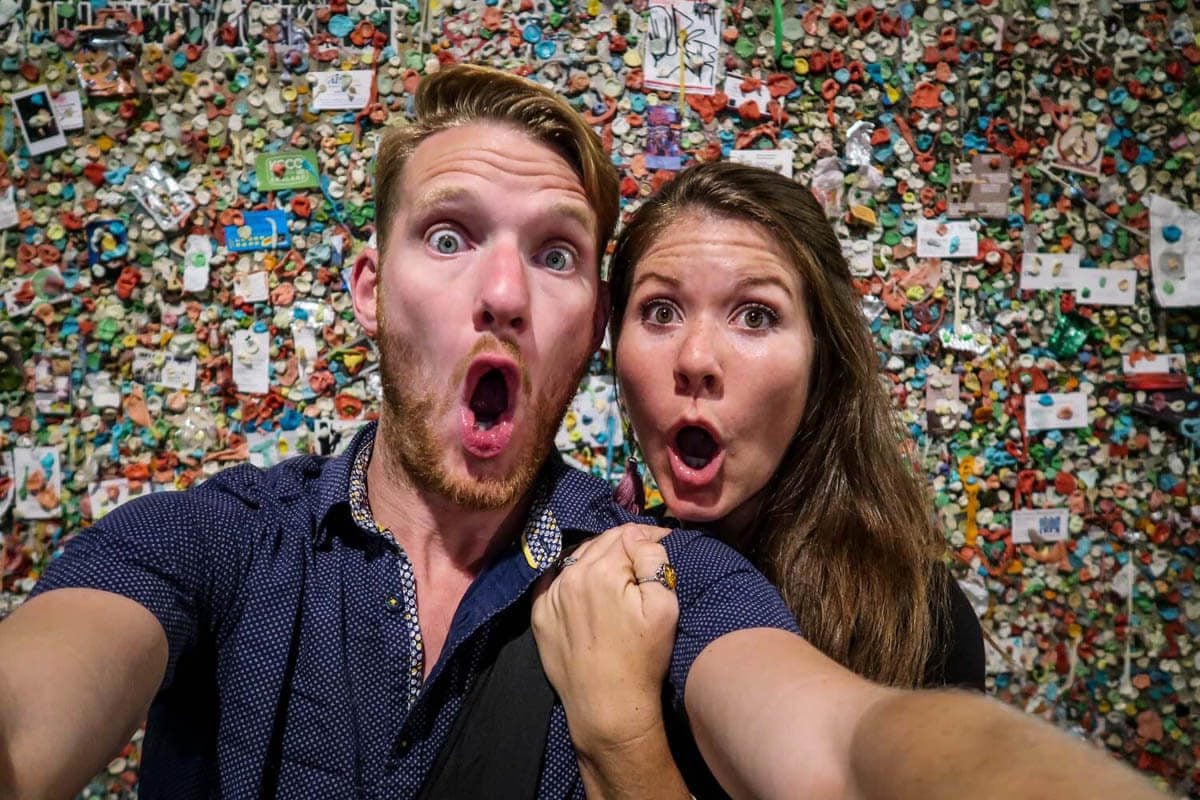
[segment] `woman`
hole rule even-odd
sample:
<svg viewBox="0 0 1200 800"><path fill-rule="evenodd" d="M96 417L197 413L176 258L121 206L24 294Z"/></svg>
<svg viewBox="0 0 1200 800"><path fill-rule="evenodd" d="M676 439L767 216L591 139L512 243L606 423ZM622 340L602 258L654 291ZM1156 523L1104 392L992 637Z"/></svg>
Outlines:
<svg viewBox="0 0 1200 800"><path fill-rule="evenodd" d="M779 588L808 640L827 655L875 682L902 687L957 685L983 689L982 634L969 604L940 560L945 545L933 522L925 485L901 452L901 434L879 375L879 361L835 234L807 188L766 170L717 162L687 169L638 210L618 238L610 270L615 362L628 414L671 521L706 529L741 551ZM547 608L571 606L572 596L541 597L533 624L547 672L564 701L570 726L601 732L591 742L622 738L618 714L600 715L582 687L590 676L616 687L654 686L639 670L657 669L662 659L627 657L629 675L599 676L599 663L567 648L563 619ZM653 701L620 688L608 705L617 709ZM687 773L697 767L695 753L675 753ZM566 569L594 567L593 555ZM656 635L669 641L673 632L666 628ZM702 791L717 791L701 776ZM662 591L651 582L642 591Z"/></svg>

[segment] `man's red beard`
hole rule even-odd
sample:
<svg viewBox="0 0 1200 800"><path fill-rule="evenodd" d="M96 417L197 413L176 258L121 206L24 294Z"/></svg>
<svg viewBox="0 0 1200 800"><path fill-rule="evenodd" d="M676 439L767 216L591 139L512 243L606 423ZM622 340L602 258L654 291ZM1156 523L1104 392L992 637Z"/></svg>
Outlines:
<svg viewBox="0 0 1200 800"><path fill-rule="evenodd" d="M529 491L538 472L552 448L554 436L586 370L586 353L580 360L579 367L556 382L552 380L536 398L531 398L531 388L527 370L517 346L485 333L455 369L442 394L433 389L414 349L401 337L390 337L380 315L379 343L383 406L378 431L386 446L390 472L397 471L416 488L438 495L461 508L480 511L497 510L511 505ZM433 427L433 421L445 419L462 400L460 393L469 365L478 355L488 352L504 352L516 359L521 378L519 393L526 434L517 433L508 446L519 448L515 465L503 476L452 477L443 466L442 456L460 446L458 442L440 440Z"/></svg>

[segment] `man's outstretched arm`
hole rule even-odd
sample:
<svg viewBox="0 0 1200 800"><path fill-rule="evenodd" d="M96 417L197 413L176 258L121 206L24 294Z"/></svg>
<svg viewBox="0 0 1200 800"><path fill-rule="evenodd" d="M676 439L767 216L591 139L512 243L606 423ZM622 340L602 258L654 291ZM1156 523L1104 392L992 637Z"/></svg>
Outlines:
<svg viewBox="0 0 1200 800"><path fill-rule="evenodd" d="M167 638L158 620L137 602L122 596L96 590L72 588L50 591L31 599L0 624L0 799L72 798L118 751L141 722L164 676L168 657Z"/></svg>
<svg viewBox="0 0 1200 800"><path fill-rule="evenodd" d="M944 691L905 692L876 686L840 667L799 637L783 631L759 628L732 632L712 642L697 657L686 681L685 702L696 740L713 773L733 796L841 798L1022 798L1081 798L1162 799L1162 795L1137 773L1102 752L995 701L966 692Z"/></svg>

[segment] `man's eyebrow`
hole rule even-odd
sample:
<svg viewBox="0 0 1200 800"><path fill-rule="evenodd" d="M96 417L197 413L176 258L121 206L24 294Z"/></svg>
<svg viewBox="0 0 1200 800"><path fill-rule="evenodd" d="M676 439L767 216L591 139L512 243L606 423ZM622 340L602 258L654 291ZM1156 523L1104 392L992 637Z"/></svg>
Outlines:
<svg viewBox="0 0 1200 800"><path fill-rule="evenodd" d="M553 204L547 209L548 213L555 216L569 219L579 224L584 230L590 234L595 230L596 221L594 215L583 207L575 203L558 202Z"/></svg>
<svg viewBox="0 0 1200 800"><path fill-rule="evenodd" d="M442 186L419 195L411 203L411 208L415 214L420 215L432 209L445 205L470 202L475 199L474 193L464 188L455 186Z"/></svg>
<svg viewBox="0 0 1200 800"><path fill-rule="evenodd" d="M795 300L794 292L791 286L781 278L773 276L749 276L739 279L736 285L738 289L754 288L762 286L776 286L783 290L791 300Z"/></svg>
<svg viewBox="0 0 1200 800"><path fill-rule="evenodd" d="M681 286L681 281L673 277L664 275L653 271L643 273L634 280L632 288L635 289L649 281L657 281L673 287L677 287Z"/></svg>

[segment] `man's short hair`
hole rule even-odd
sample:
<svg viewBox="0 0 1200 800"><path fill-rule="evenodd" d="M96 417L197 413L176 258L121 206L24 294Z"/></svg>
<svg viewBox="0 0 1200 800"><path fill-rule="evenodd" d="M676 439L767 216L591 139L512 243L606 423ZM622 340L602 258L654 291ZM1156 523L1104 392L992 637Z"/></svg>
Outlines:
<svg viewBox="0 0 1200 800"><path fill-rule="evenodd" d="M376 156L374 182L377 238L381 257L388 244L389 226L401 203L401 182L405 163L421 142L440 131L479 122L495 122L509 125L559 153L574 170L597 217L597 258L602 257L619 215L619 177L598 136L562 97L524 78L495 69L471 65L455 65L423 78L414 97L415 121L390 129L381 139Z"/></svg>

